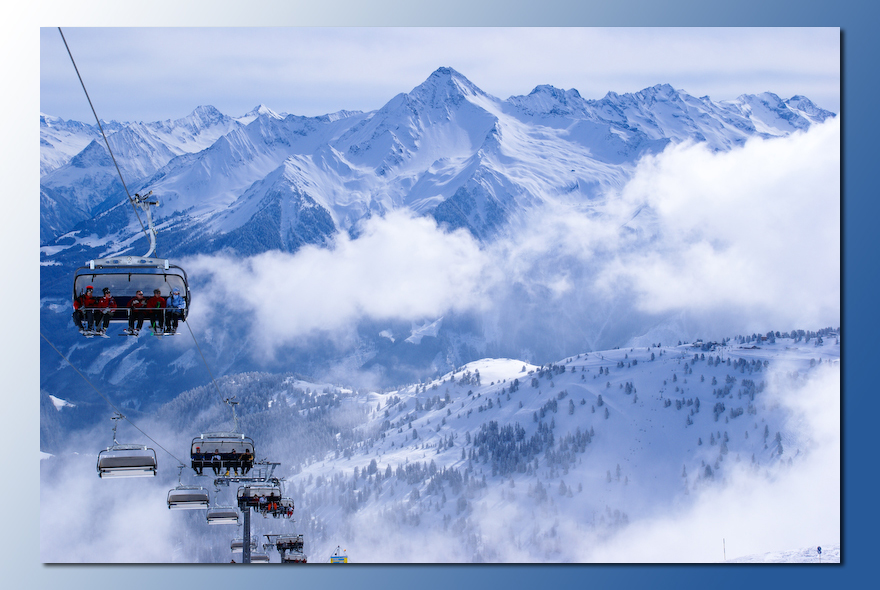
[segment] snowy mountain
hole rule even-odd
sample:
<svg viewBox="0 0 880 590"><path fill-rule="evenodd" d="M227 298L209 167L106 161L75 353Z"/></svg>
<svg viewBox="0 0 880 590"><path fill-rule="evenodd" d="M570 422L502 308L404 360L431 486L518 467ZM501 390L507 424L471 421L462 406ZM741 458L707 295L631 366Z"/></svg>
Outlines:
<svg viewBox="0 0 880 590"><path fill-rule="evenodd" d="M282 167L289 171L284 180L287 195L306 195L332 218L336 231L352 231L366 217L402 208L429 215L452 228L464 227L480 239L489 239L531 208L550 201L586 203L612 188L620 188L640 156L661 151L668 143L705 142L714 150L727 150L751 137L783 136L834 116L799 95L785 101L770 93L718 104L662 84L634 94L610 94L598 101L583 100L577 91L538 86L531 94L502 100L489 96L452 68L440 68L411 92L397 95L375 113L344 112L311 118L277 114L262 105L242 117L230 118L209 107L200 107L187 117L170 122L114 124L109 140L131 191L153 190L163 203L156 216L167 221L166 231L185 231L195 242L184 241L169 248L170 255L192 252L195 245L231 243L221 237L249 223L279 236L265 245L233 248L240 254L251 255L285 244L286 227L264 227L259 219L225 215L225 210ZM93 127L41 117L44 171L42 183L92 214L103 200L123 201L103 156ZM86 150L77 161L60 156ZM326 234L320 230L312 243L324 243ZM140 229L132 216L129 231L135 235ZM303 245L295 240L286 247L292 252Z"/></svg>
<svg viewBox="0 0 880 590"><path fill-rule="evenodd" d="M184 118L150 123L102 122L130 193L152 190L157 199L158 252L187 268L193 288L193 314L188 325L216 376L259 370L299 372L322 377L344 372L346 382L384 387L426 379L483 357L513 357L540 364L570 353L690 339L705 332L688 314L652 310L633 295L631 277L616 277L624 290L610 298L606 264L629 268L621 253L656 249L663 236L659 209L620 194L641 164L677 146L706 146L708 155L740 151L749 139L788 138L836 117L799 95L785 101L769 93L717 103L662 84L636 93L585 101L578 92L539 85L528 96L493 98L452 68L440 68L412 91L395 96L379 110L367 113L343 111L314 118L278 113L263 105L235 118L203 105ZM70 326L70 277L88 259L124 253L141 255L149 248L96 126L41 115L41 329L101 386L113 387L134 407L152 408L203 382L206 375L200 359L177 338L174 345L144 338L84 341ZM66 365L42 364L41 385L48 390L86 391ZM725 244L730 236L715 235L700 243ZM151 386L146 397L138 380L149 377ZM56 354L43 342L43 359Z"/></svg>
<svg viewBox="0 0 880 590"><path fill-rule="evenodd" d="M128 561L229 562L231 541L242 534L239 526L207 526L203 511L170 511L164 508L166 491L179 483L211 489L213 506L233 502L237 484L213 488L212 476L195 476L187 465L190 439L202 432L233 428L232 416L220 397L236 395L241 430L254 439L257 457L280 463L276 472L296 506L295 520L253 518L251 534L263 544L271 534L304 534L309 563L326 562L336 547L344 547L351 562L734 562L815 562L822 546L822 563L840 563L840 349L838 329L741 336L721 342L698 342L583 353L541 366L513 359L481 359L430 380L387 390L360 390L290 374L244 373L187 391L151 413L129 413L159 455L159 478L102 481L94 474L94 452L109 440L109 424L87 430L55 447L55 455L41 461L41 552L43 561ZM41 411L45 424L67 419L87 403L100 403L93 395L70 401L46 395ZM108 522L128 522L125 538L107 535ZM128 442L145 440L142 434L123 424L118 437ZM423 338L430 326L413 326ZM123 493L129 502L108 502ZM178 481L177 461L186 465Z"/></svg>

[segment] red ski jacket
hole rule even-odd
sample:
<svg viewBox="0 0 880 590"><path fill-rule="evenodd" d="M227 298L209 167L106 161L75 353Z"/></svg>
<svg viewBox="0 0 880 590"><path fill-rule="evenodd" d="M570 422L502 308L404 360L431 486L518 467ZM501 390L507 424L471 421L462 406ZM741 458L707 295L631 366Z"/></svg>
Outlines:
<svg viewBox="0 0 880 590"><path fill-rule="evenodd" d="M158 308L162 308L166 307L166 303L164 298L160 296L154 296L147 299L146 307L152 309Z"/></svg>
<svg viewBox="0 0 880 590"><path fill-rule="evenodd" d="M96 301L95 306L104 309L113 309L117 308L117 304L112 296L110 297L102 297Z"/></svg>
<svg viewBox="0 0 880 590"><path fill-rule="evenodd" d="M86 294L82 294L81 296L75 299L73 305L75 310L82 308L91 308L96 307L97 301L93 296Z"/></svg>

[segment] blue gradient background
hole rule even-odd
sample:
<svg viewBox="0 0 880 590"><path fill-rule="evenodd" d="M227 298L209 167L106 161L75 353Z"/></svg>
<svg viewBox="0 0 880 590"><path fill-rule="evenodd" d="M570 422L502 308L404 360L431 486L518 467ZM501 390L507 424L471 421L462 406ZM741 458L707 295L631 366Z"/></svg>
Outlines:
<svg viewBox="0 0 880 590"><path fill-rule="evenodd" d="M6 446L2 454L4 514L0 553L4 587L84 589L111 587L129 590L144 588L239 587L270 584L274 588L371 589L406 588L411 590L493 588L732 588L820 588L861 586L873 578L876 551L873 473L878 469L867 437L878 406L869 373L877 370L872 361L877 322L875 238L878 204L874 168L877 152L877 26L880 8L865 1L781 0L741 0L714 7L704 0L622 0L598 3L572 0L382 0L378 1L326 0L320 4L293 0L207 1L122 3L98 0L63 2L55 0L4 8L1 39L4 80L2 162L5 185L2 244L8 271L4 273L2 295L8 331L0 346L5 387L2 396ZM264 569L214 566L110 566L42 565L39 560L38 499L38 446L39 336L33 325L38 322L38 142L34 124L39 108L39 26L264 26L269 25L530 26L841 26L843 146L843 369L843 523L840 566L786 565L641 566L637 565L496 566L490 565L428 566L269 567Z"/></svg>

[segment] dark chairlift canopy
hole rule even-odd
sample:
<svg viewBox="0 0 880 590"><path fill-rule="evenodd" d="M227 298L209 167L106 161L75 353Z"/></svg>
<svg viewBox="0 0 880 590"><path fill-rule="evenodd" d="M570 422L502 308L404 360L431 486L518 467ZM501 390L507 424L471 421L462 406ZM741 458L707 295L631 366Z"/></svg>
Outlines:
<svg viewBox="0 0 880 590"><path fill-rule="evenodd" d="M197 486L178 486L168 492L167 503L169 509L205 509L209 508L210 502L209 493L205 488Z"/></svg>
<svg viewBox="0 0 880 590"><path fill-rule="evenodd" d="M237 492L237 498L239 507L243 509L246 507L254 507L259 506L259 497L272 498L276 501L280 501L282 493L280 483L267 483L265 484L259 484L240 486Z"/></svg>
<svg viewBox="0 0 880 590"><path fill-rule="evenodd" d="M98 453L97 466L99 477L103 478L146 477L155 476L157 472L157 462L155 450L142 445L122 444L116 444Z"/></svg>
<svg viewBox="0 0 880 590"><path fill-rule="evenodd" d="M302 552L304 547L303 534L298 535L279 535L276 541L276 547L279 552L284 551L291 551Z"/></svg>

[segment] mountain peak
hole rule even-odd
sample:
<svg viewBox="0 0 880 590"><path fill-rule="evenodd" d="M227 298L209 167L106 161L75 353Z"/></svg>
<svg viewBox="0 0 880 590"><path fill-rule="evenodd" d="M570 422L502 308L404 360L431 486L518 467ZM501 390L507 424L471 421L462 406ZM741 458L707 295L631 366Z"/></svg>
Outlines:
<svg viewBox="0 0 880 590"><path fill-rule="evenodd" d="M175 123L184 125L192 131L197 133L198 131L209 127L228 118L212 105L200 105L193 110L189 115L175 122Z"/></svg>
<svg viewBox="0 0 880 590"><path fill-rule="evenodd" d="M486 94L463 75L450 67L440 67L431 74L426 81L419 85L408 95L412 98L430 104L437 105L444 102L449 102L453 104L458 104L467 96L482 95Z"/></svg>
<svg viewBox="0 0 880 590"><path fill-rule="evenodd" d="M256 116L265 115L278 119L284 118L282 116L266 106L262 104L260 104L253 109L248 113L244 116Z"/></svg>
<svg viewBox="0 0 880 590"><path fill-rule="evenodd" d="M524 112L532 115L543 114L559 115L563 116L582 111L584 107L584 100L576 89L563 90L550 85L538 85L526 96L512 96L506 101L515 105Z"/></svg>
<svg viewBox="0 0 880 590"><path fill-rule="evenodd" d="M112 160L104 144L94 139L78 154L71 159L70 165L78 168L101 167L108 167L113 164Z"/></svg>

